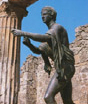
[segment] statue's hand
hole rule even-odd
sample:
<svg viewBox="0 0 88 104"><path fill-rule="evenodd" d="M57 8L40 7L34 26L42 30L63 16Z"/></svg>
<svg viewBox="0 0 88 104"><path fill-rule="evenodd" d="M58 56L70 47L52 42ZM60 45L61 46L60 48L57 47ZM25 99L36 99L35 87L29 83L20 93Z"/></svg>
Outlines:
<svg viewBox="0 0 88 104"><path fill-rule="evenodd" d="M27 46L29 46L31 43L29 38L28 37L24 37L23 41L23 45L24 44Z"/></svg>
<svg viewBox="0 0 88 104"><path fill-rule="evenodd" d="M12 32L14 36L22 36L22 34L21 30L16 29L12 29L11 32Z"/></svg>

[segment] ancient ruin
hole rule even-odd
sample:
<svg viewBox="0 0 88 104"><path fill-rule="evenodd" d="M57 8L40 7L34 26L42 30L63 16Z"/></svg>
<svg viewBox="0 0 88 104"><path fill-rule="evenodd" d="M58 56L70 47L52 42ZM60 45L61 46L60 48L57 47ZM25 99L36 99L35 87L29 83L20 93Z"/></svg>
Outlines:
<svg viewBox="0 0 88 104"><path fill-rule="evenodd" d="M23 17L27 15L26 7L38 0L0 0L0 104L45 104L44 99L43 101L44 94L50 79L47 74L47 73L44 72L43 68L44 64L43 61L41 57L36 57L29 55L24 63L22 68L21 69L21 78L20 75L20 38L14 37L13 36L10 32L11 29L14 28L21 29L21 22ZM76 29L76 37L75 41L70 44L70 48L74 51L75 57L76 62L75 60L76 73L73 79L73 99L76 104L88 104L88 59L88 25L84 25L86 26L81 26L77 28ZM57 95L56 99L62 104L62 101L60 95ZM54 69L53 64L53 62L51 60L52 66ZM52 74L51 77L53 75L53 71L52 70ZM19 14L20 12L20 16Z"/></svg>

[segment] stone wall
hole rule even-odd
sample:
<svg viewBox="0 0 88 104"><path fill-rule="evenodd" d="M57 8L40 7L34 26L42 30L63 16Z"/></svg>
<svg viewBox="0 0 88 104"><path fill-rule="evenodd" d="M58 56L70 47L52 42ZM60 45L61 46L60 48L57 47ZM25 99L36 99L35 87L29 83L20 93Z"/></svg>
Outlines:
<svg viewBox="0 0 88 104"><path fill-rule="evenodd" d="M88 25L84 25L86 26L81 26L77 28L76 27L75 33L76 31L76 38L74 42L70 45L70 47L73 51L75 55L75 63L76 71L75 75L73 79L73 96L74 100L78 103L76 104L88 104Z"/></svg>
<svg viewBox="0 0 88 104"><path fill-rule="evenodd" d="M19 104L45 104L44 100L43 98L49 82L54 72L55 71L53 65L53 63L50 59L52 66L52 72L50 77L49 79L47 73L45 73L43 69L44 63L41 57L28 56L27 60L26 61L21 69L22 69L21 76L20 88L19 99ZM72 80L73 84L73 99L76 104L88 104L88 72L88 41L88 25L84 25L86 26L81 26L77 28L76 29L76 38L74 42L70 44L70 49L73 50L73 51L75 55L75 64L76 72ZM57 94L56 97L56 99L59 104L63 104L62 101L62 100L59 94Z"/></svg>
<svg viewBox="0 0 88 104"><path fill-rule="evenodd" d="M37 84L37 80L35 79L37 79L36 70L38 66L37 62L38 58L34 57L30 55L31 56L28 56L26 61L23 65L22 69L21 67L21 72L20 85L19 100L19 104L36 104L37 96L37 89L36 88Z"/></svg>

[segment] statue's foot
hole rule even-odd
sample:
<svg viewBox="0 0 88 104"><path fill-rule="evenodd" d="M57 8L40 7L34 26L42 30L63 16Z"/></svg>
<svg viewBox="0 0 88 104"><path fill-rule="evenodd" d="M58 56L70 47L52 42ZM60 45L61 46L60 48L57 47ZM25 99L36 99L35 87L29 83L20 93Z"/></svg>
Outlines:
<svg viewBox="0 0 88 104"><path fill-rule="evenodd" d="M28 45L29 47L30 41L28 37L24 37L23 41L23 45L24 43L27 47Z"/></svg>

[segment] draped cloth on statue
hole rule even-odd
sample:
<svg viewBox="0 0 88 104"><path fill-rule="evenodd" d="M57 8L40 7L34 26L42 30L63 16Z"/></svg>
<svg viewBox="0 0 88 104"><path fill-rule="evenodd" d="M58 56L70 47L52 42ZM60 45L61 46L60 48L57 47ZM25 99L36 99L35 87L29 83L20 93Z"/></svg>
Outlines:
<svg viewBox="0 0 88 104"><path fill-rule="evenodd" d="M69 79L70 77L70 80L74 73L74 69L73 71L71 67L74 66L74 61L75 63L74 58L74 56L72 51L66 46L64 46L66 45L62 43L64 38L63 35L62 37L62 39L60 35L62 35L64 34L59 34L59 32L58 31L59 30L60 31L59 29L57 30L57 26L55 30L55 27L54 29L52 28L46 33L50 35L51 35L52 49L53 53L52 51L54 60L54 65L56 70L60 75L60 76L62 79L65 75L66 79ZM68 40L67 38L66 40Z"/></svg>

